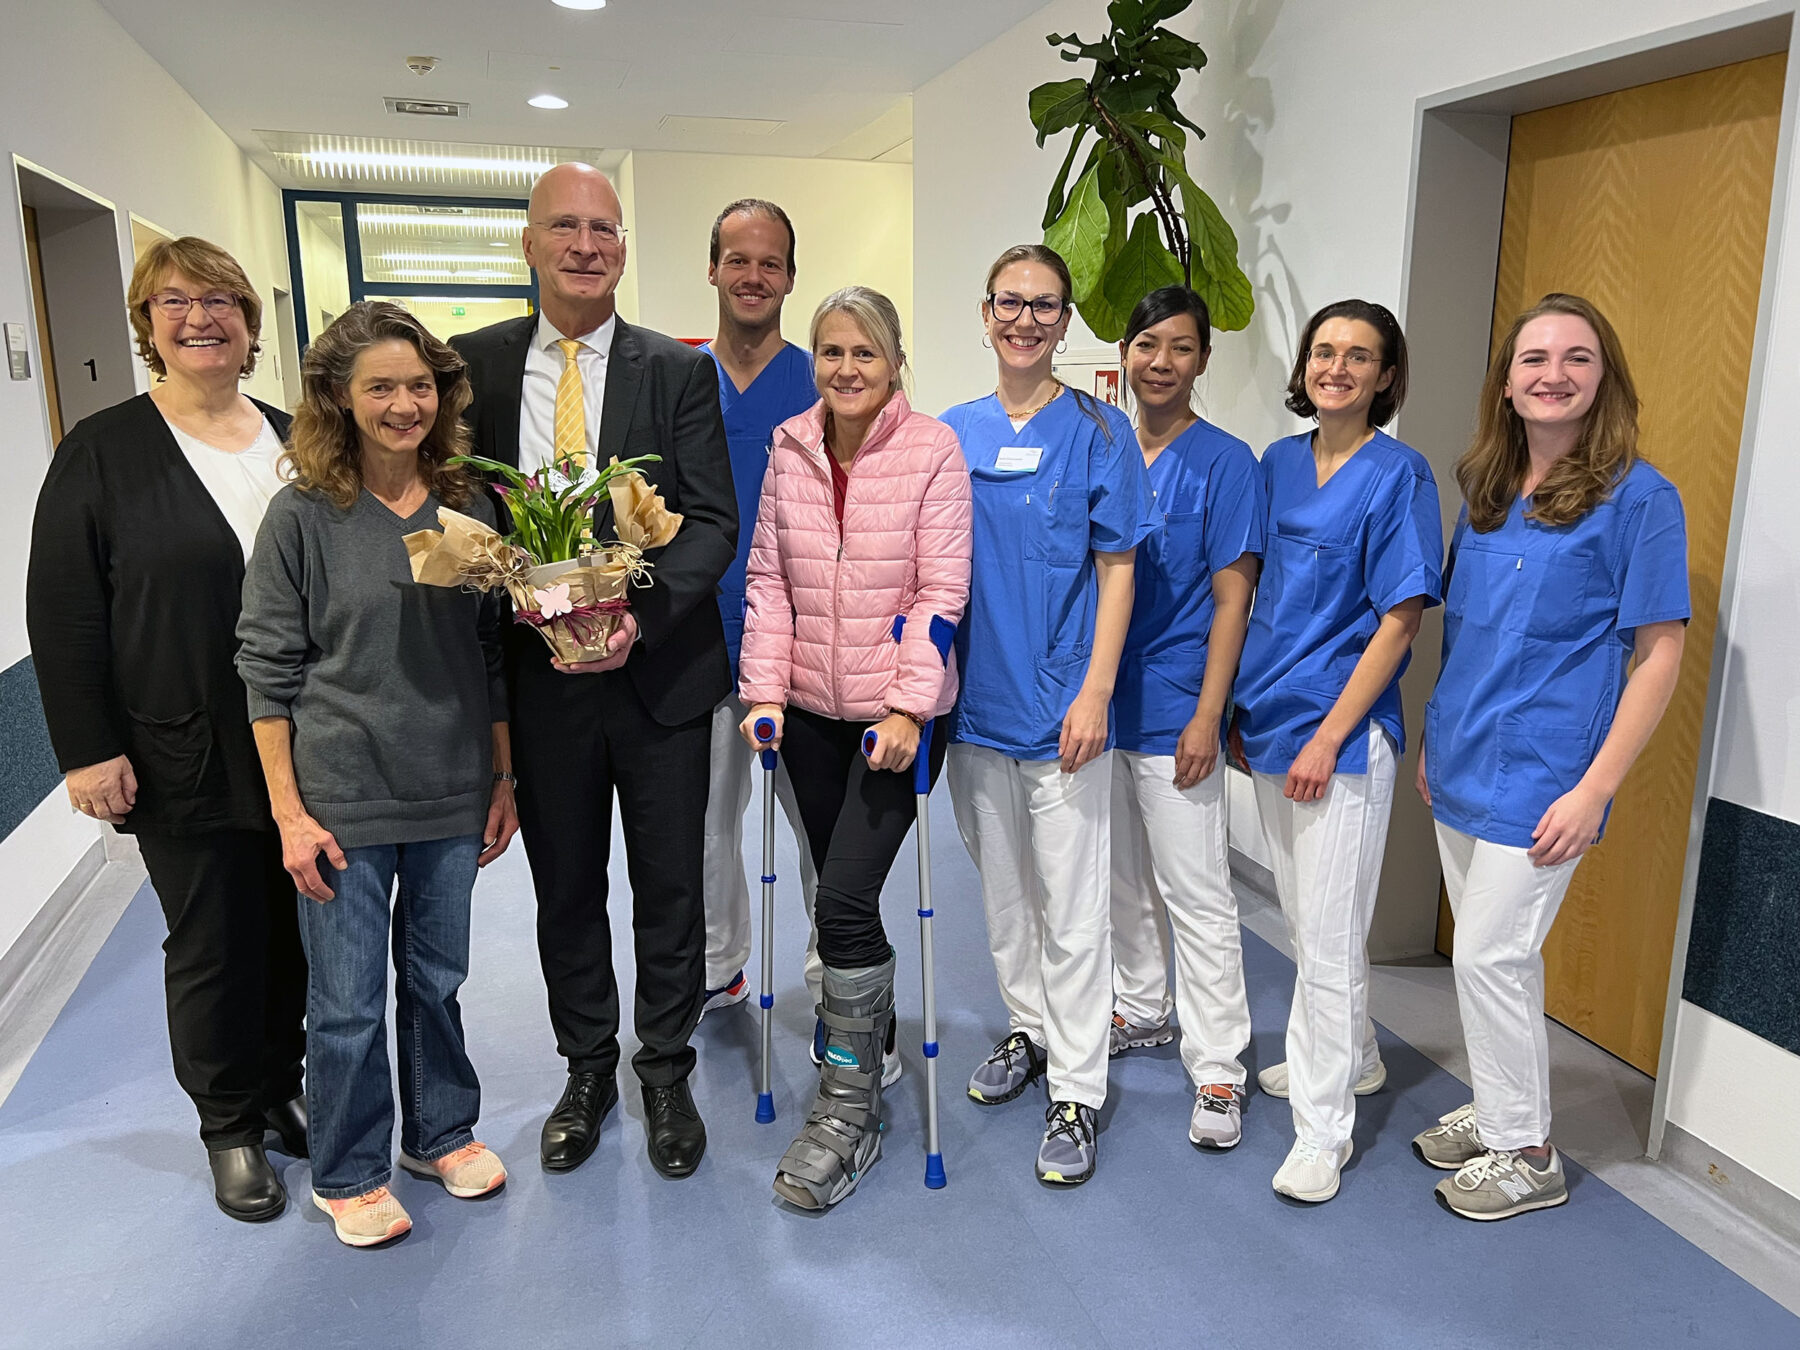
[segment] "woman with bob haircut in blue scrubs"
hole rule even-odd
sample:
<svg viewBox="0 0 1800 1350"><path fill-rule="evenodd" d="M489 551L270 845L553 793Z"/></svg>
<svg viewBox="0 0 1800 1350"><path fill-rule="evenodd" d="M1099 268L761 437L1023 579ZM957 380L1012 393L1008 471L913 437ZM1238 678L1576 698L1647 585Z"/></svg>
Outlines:
<svg viewBox="0 0 1800 1350"><path fill-rule="evenodd" d="M1439 603L1442 538L1436 481L1423 455L1379 430L1399 411L1407 388L1407 353L1400 325L1384 306L1355 298L1328 305L1309 319L1295 359L1286 402L1293 413L1316 418L1318 428L1272 443L1261 460L1269 501L1265 562L1236 685L1232 751L1248 769L1298 967L1286 1037L1287 1061L1258 1074L1266 1093L1291 1097L1296 1141L1272 1181L1275 1192L1311 1204L1332 1199L1351 1151L1355 1094L1376 1091L1386 1079L1367 1012L1367 942L1385 847L1397 760L1405 746L1399 685L1425 605Z"/></svg>
<svg viewBox="0 0 1800 1350"><path fill-rule="evenodd" d="M1428 709L1417 784L1434 815L1447 895L1456 919L1454 969L1475 1099L1413 1140L1420 1159L1455 1174L1435 1187L1440 1203L1463 1218L1494 1220L1563 1204L1569 1198L1560 1156L1551 1144L1542 947L1583 852L1600 839L1613 797L1661 719L1676 685L1690 610L1684 515L1678 490L1636 453L1638 400L1619 339L1605 317L1586 299L1553 292L1517 319L1494 353L1482 390L1477 437L1455 469L1466 503L1452 538L1441 672Z"/></svg>
<svg viewBox="0 0 1800 1350"><path fill-rule="evenodd" d="M997 978L1009 1016L1009 1033L970 1078L969 1096L990 1106L1015 1099L1043 1076L1051 1099L1035 1170L1041 1182L1076 1185L1092 1177L1097 1160L1096 1119L1106 1097L1111 985L1109 902L1110 704L1133 601L1132 571L1136 547L1154 528L1148 484L1130 424L1118 410L1065 386L1051 373L1055 350L1069 325L1072 284L1064 259L1042 244L1007 248L989 271L980 310L999 367L996 393L951 409L942 416L962 443L973 486L973 558L969 606L956 640L962 685L949 736L948 773L959 831L980 875Z"/></svg>
<svg viewBox="0 0 1800 1350"><path fill-rule="evenodd" d="M1195 415L1192 391L1210 356L1210 316L1203 297L1179 284L1151 292L1134 308L1119 347L1138 413L1136 437L1149 476L1160 526L1138 548L1133 612L1115 691L1112 815L1113 1054L1172 1040L1167 1016L1179 1006L1182 1061L1195 1091L1188 1138L1199 1148L1228 1149L1241 1139L1242 1055L1251 1033L1236 900L1230 886L1222 725L1246 631L1263 543L1266 503L1260 467L1248 445ZM1169 949L1174 949L1175 998L1169 996Z"/></svg>

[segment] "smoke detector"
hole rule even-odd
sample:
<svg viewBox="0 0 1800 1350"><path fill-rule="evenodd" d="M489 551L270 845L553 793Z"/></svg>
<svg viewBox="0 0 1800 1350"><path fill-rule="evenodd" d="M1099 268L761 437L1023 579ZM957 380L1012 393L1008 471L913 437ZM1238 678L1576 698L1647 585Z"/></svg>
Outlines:
<svg viewBox="0 0 1800 1350"><path fill-rule="evenodd" d="M425 76L432 72L439 63L440 57L425 55L413 55L406 58L406 64L408 69L418 76Z"/></svg>

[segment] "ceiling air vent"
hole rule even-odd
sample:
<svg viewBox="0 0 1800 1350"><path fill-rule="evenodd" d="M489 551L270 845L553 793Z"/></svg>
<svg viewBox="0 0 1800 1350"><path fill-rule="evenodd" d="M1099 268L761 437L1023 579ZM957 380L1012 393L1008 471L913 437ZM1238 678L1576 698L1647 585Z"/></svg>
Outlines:
<svg viewBox="0 0 1800 1350"><path fill-rule="evenodd" d="M424 117L461 119L467 116L469 104L460 102L438 101L392 97L385 97L384 102L389 113Z"/></svg>

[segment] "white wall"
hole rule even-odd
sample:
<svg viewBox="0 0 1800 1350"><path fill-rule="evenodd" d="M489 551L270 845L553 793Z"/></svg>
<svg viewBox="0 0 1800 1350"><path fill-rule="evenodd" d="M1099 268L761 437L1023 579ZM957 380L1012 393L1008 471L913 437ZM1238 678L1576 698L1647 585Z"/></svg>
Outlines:
<svg viewBox="0 0 1800 1350"><path fill-rule="evenodd" d="M1279 405L1298 325L1321 304L1351 294L1399 305L1416 105L1425 96L1711 16L1751 11L1728 0L1517 0L1504 6L1378 0L1358 7L1269 3L1195 6L1175 24L1207 50L1212 61L1190 84L1182 106L1209 134L1189 151L1190 166L1240 235L1240 257L1255 286L1259 312L1247 334L1221 336L1203 391L1207 416L1258 446L1299 427ZM1057 166L1056 145L1035 149L1024 102L1029 85L1070 74L1042 37L1053 30L1095 36L1106 27L1102 0L1059 0L919 90L915 97L915 253L920 262L915 298L921 406L933 409L982 393L993 383L973 313L982 271L1003 245L1039 237L1044 195ZM1769 372L1748 458L1751 494L1737 562L1743 581L1733 611L1721 619L1730 647L1713 792L1758 810L1800 821L1800 640L1791 618L1800 604L1800 563L1789 520L1800 497L1800 464L1786 443L1800 418L1800 384L1787 377L1800 364L1800 199L1790 200L1774 254L1781 282L1765 353ZM1721 1037L1706 1035L1700 1010L1682 1006L1671 1081L1670 1120L1774 1182L1800 1193L1790 1154L1800 1058L1737 1031L1728 1075L1711 1062ZM1442 466L1461 446L1419 446ZM996 92L996 69L1013 72L1004 92Z"/></svg>
<svg viewBox="0 0 1800 1350"><path fill-rule="evenodd" d="M777 202L794 221L798 280L783 313L787 339L804 345L812 310L829 292L852 283L872 286L894 300L911 347L913 311L912 165L854 161L636 151L629 158L630 213L634 221L627 278L635 275L637 318L645 325L678 338L711 337L717 329L717 292L705 282L710 231L719 210L736 198L756 196Z"/></svg>
<svg viewBox="0 0 1800 1350"><path fill-rule="evenodd" d="M177 84L93 0L60 0L56 5L0 0L0 130L0 150L30 161L114 203L118 210L119 267L130 274L129 210L175 233L207 236L234 253L265 300L287 280L279 192ZM26 383L0 378L0 464L9 487L0 497L0 537L10 541L0 558L0 668L25 656L24 593L25 547L38 490L52 451L38 363L33 378ZM97 836L97 826L72 816L55 801L60 789L0 845L0 950L11 943ZM35 331L15 181L8 156L0 167L0 320L25 323ZM273 404L283 399L271 362L245 387ZM122 311L117 320L123 334L129 325Z"/></svg>

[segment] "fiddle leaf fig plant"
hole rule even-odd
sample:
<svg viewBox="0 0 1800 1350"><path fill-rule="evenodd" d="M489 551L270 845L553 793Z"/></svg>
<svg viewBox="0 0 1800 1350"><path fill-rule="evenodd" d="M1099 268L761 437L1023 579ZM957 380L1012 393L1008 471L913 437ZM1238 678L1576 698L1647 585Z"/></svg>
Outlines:
<svg viewBox="0 0 1800 1350"><path fill-rule="evenodd" d="M1184 282L1205 297L1215 328L1243 330L1254 312L1253 288L1237 260L1237 237L1212 198L1194 182L1184 159L1190 131L1198 139L1205 133L1179 110L1174 96L1184 73L1204 68L1208 57L1198 45L1161 25L1188 8L1193 0L1112 0L1106 11L1112 28L1101 41L1088 42L1073 34L1047 35L1065 62L1093 61L1091 76L1043 83L1029 93L1029 113L1040 145L1066 130L1074 132L1050 191L1043 223L1044 242L1064 257L1071 271L1076 309L1096 336L1108 342L1121 339L1131 309L1149 290ZM1088 152L1071 184L1070 174L1084 145Z"/></svg>

